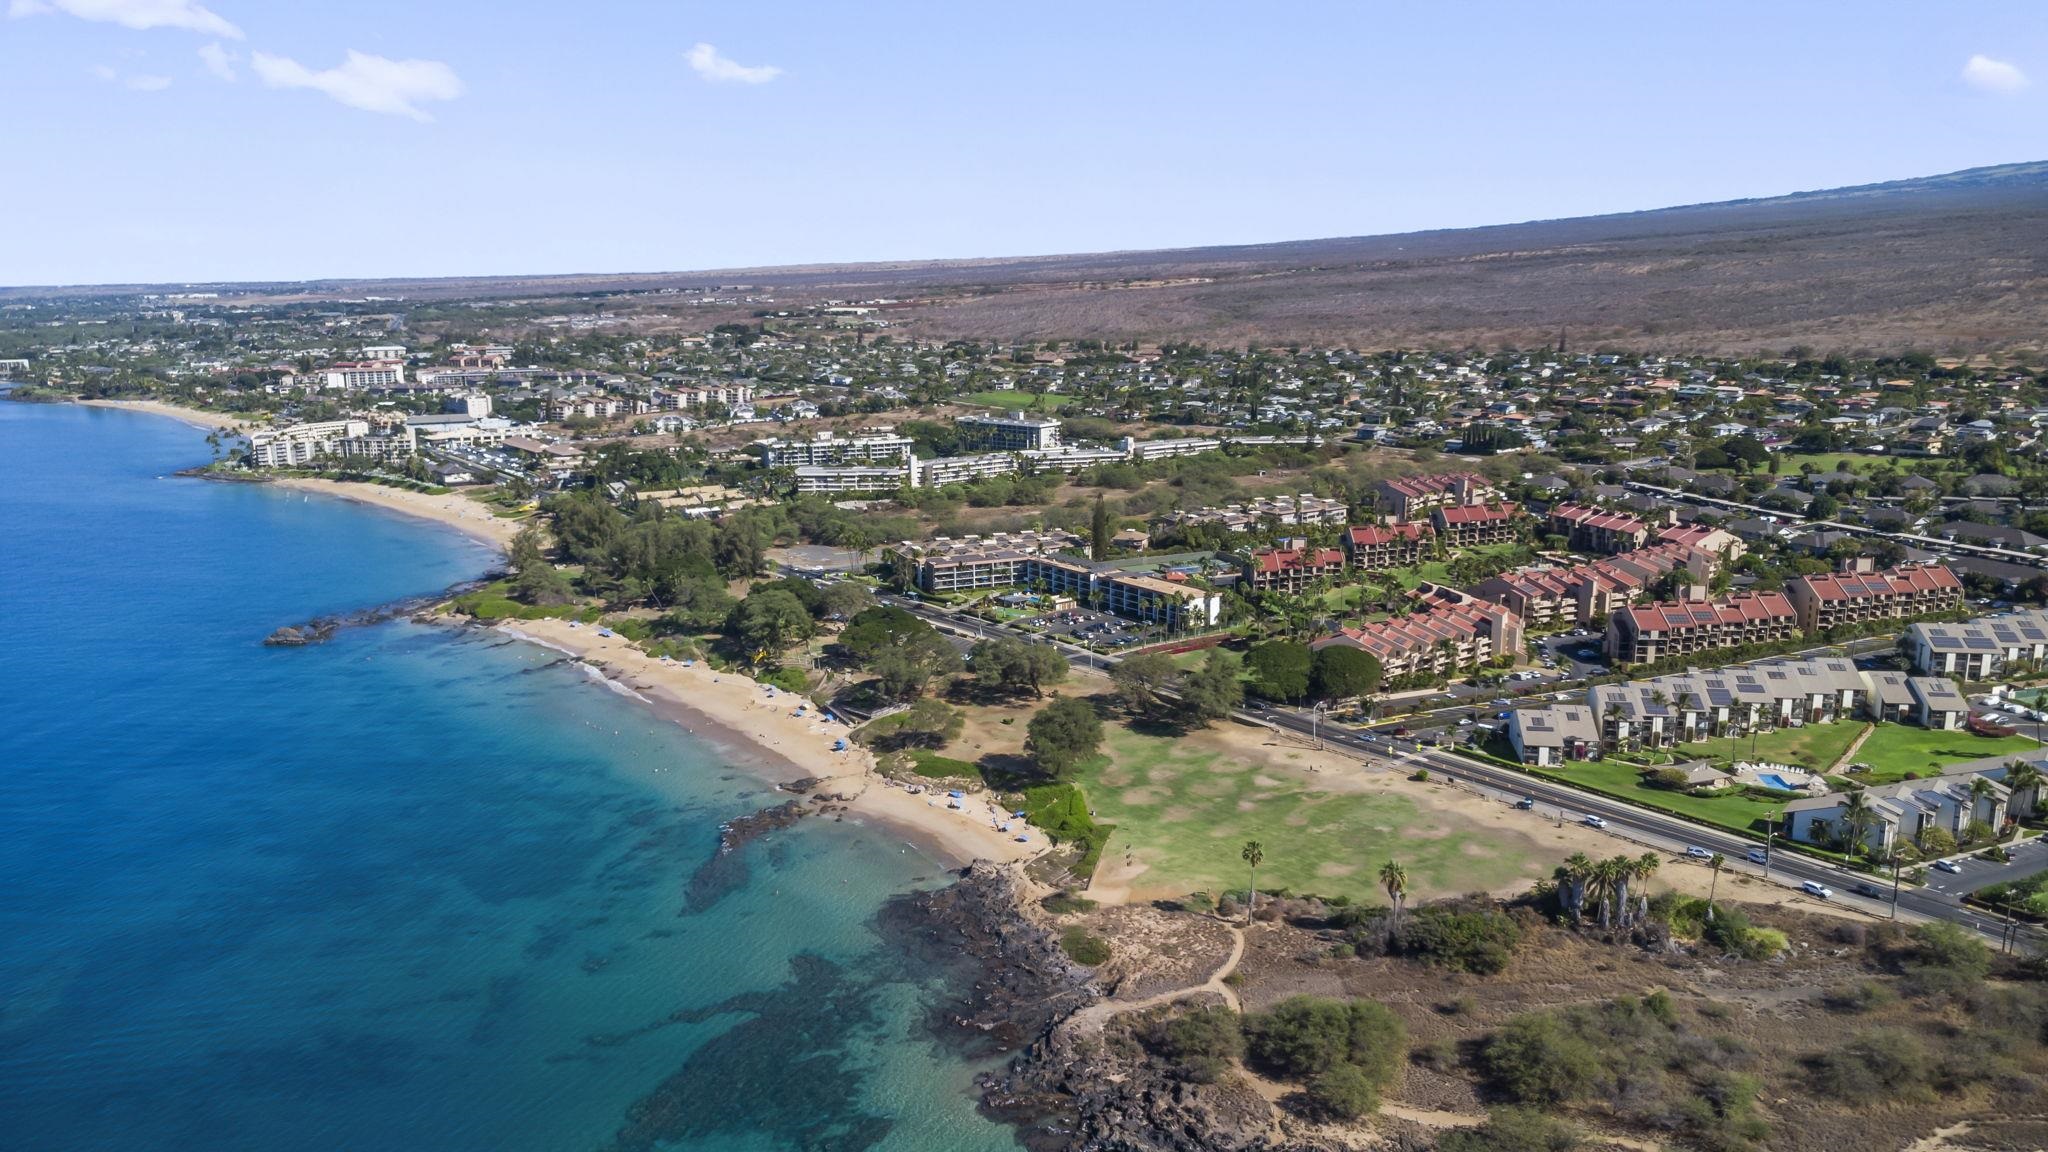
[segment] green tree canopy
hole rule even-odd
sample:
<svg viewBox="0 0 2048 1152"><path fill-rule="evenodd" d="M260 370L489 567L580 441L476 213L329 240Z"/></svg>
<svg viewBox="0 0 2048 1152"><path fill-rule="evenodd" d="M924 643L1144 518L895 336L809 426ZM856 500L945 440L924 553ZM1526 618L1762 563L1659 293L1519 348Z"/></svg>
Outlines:
<svg viewBox="0 0 2048 1152"><path fill-rule="evenodd" d="M1313 653L1310 694L1321 700L1337 700L1352 699L1368 695L1378 689L1382 675L1382 667L1377 658L1361 649L1331 643Z"/></svg>
<svg viewBox="0 0 2048 1152"><path fill-rule="evenodd" d="M1252 648L1245 661L1255 691L1264 698L1285 702L1298 701L1309 694L1313 655L1307 645L1291 640L1273 640Z"/></svg>
<svg viewBox="0 0 2048 1152"><path fill-rule="evenodd" d="M1087 700L1076 698L1061 698L1054 701L1032 718L1028 726L1026 750L1046 774L1055 777L1063 776L1098 750L1102 736L1101 721Z"/></svg>

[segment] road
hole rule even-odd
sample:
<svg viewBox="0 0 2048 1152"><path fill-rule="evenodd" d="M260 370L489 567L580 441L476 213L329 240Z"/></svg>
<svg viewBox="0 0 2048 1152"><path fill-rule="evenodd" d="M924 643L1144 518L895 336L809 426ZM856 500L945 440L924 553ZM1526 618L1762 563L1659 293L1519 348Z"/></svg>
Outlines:
<svg viewBox="0 0 2048 1152"><path fill-rule="evenodd" d="M1373 769L1413 771L1418 768L1464 783L1505 804L1533 797L1532 821L1581 822L1589 815L1603 818L1608 835L1680 857L1688 846L1724 855L1725 871L1750 874L1797 891L1802 882L1814 881L1833 891L1832 901L1880 917L1893 916L1888 881L1786 850L1773 850L1768 866L1749 863L1746 853L1759 845L1754 840L1564 785L1495 763L1478 761L1449 751L1383 737L1374 744L1360 744L1357 731L1317 722L1316 717L1283 709L1239 711L1239 721L1292 732ZM2048 868L2048 847L2031 845L2015 850L2027 855L2009 868L1975 861L1963 865L1967 871L1944 886L1899 886L1896 915L1908 919L1939 919L1965 926L1996 942L2008 933L2002 919L1965 906L1960 896L1995 879L2015 878ZM1043 640L902 597L885 594L878 599L911 612L949 634L963 650L979 638L1008 635L1039 642ZM1074 665L1108 671L1119 659L1062 643L1056 645ZM2038 928L2022 926L2018 937L2029 950L2039 949L2048 939ZM1879 899L1855 893L1857 884L1875 885L1885 894ZM1986 868L1998 873L1964 884Z"/></svg>

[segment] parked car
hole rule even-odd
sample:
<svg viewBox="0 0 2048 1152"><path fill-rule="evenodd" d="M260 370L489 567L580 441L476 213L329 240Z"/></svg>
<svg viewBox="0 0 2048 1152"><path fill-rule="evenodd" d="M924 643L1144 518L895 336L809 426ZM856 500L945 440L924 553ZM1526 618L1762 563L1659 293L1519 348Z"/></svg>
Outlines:
<svg viewBox="0 0 2048 1152"><path fill-rule="evenodd" d="M1597 815L1589 814L1583 818L1583 823L1591 827L1598 829L1604 829L1607 825L1607 821L1603 818Z"/></svg>
<svg viewBox="0 0 2048 1152"><path fill-rule="evenodd" d="M1823 900L1831 899L1833 895L1832 890L1817 881L1802 881L1801 890L1807 894Z"/></svg>
<svg viewBox="0 0 2048 1152"><path fill-rule="evenodd" d="M1713 854L1704 848L1697 846L1687 846L1684 850L1684 855L1689 858L1698 859L1710 859Z"/></svg>
<svg viewBox="0 0 2048 1152"><path fill-rule="evenodd" d="M1945 859L1935 862L1934 867L1946 873L1957 874L1961 873L1962 869L1959 863L1953 860Z"/></svg>

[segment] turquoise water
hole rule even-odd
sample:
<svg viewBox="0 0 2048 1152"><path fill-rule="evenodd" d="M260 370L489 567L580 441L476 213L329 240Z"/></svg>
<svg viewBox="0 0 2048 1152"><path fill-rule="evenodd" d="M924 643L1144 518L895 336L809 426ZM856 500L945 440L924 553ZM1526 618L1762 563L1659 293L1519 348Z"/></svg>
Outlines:
<svg viewBox="0 0 2048 1152"><path fill-rule="evenodd" d="M321 648L264 649L272 627L438 588L483 570L487 552L431 526L331 499L167 476L207 455L196 430L133 413L0 402L0 1022L0 1149L283 1149L1005 1149L1015 1142L973 1112L967 1067L932 1048L916 1026L937 982L884 944L871 924L889 895L941 880L937 868L881 831L812 821L751 845L747 883L706 909L683 915L683 884L715 848L719 822L778 800L716 747L652 716L546 652L491 635L398 623L345 631Z"/></svg>

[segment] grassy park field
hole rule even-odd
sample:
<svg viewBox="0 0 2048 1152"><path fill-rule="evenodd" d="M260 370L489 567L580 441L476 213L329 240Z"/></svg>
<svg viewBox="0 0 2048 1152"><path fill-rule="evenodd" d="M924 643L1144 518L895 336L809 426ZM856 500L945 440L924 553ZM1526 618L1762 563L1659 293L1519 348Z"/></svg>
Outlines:
<svg viewBox="0 0 2048 1152"><path fill-rule="evenodd" d="M2022 756L2038 752L2042 745L2024 736L1993 738L1978 736L1966 731L1940 731L1894 724L1881 724L1856 752L1854 761L1871 764L1870 772L1856 774L1854 779L1864 783L1885 783L1903 779L1907 771L1930 775L1949 764L1994 757Z"/></svg>
<svg viewBox="0 0 2048 1152"><path fill-rule="evenodd" d="M1335 780L1327 791L1252 758L1186 741L1143 735L1119 728L1109 732L1102 756L1084 767L1079 777L1098 821L1117 825L1103 858L1106 864L1122 862L1127 853L1145 868L1138 882L1145 890L1176 894L1242 888L1247 880L1240 852L1246 840L1260 840L1264 850L1259 887L1378 900L1377 868L1389 857L1401 861L1416 891L1441 895L1513 885L1538 870L1532 843L1505 840L1397 792L1346 788Z"/></svg>
<svg viewBox="0 0 2048 1152"><path fill-rule="evenodd" d="M1021 390L990 390L962 395L957 399L960 404L1000 408L1012 411L1055 411L1072 402L1071 397L1035 393Z"/></svg>
<svg viewBox="0 0 2048 1152"><path fill-rule="evenodd" d="M1725 769L1729 759L1732 745L1736 760L1790 765L1817 772L1827 772L1845 753L1865 726L1858 723L1840 722L1781 728L1752 737L1744 736L1733 739L1715 739L1677 746L1679 758L1706 760Z"/></svg>

